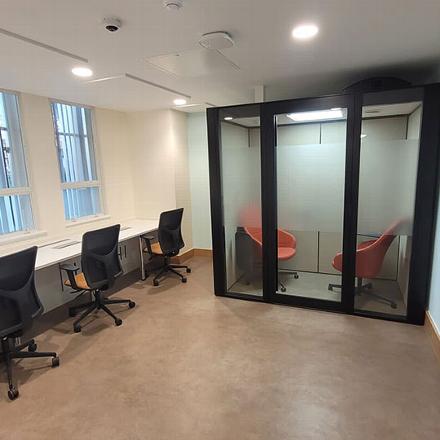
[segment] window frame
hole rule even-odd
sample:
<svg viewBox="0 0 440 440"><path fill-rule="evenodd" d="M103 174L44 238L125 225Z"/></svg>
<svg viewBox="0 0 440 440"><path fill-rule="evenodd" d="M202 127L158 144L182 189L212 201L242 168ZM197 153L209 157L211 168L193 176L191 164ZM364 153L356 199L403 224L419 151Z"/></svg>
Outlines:
<svg viewBox="0 0 440 440"><path fill-rule="evenodd" d="M95 108L92 106L63 100L53 99L49 99L50 110L51 114L53 128L54 142L58 164L58 170L63 208L63 213L66 226L68 227L93 221L108 218L105 201L104 192L102 181L101 160L99 144L97 134L97 128L95 118ZM53 107L54 104L61 104L75 107L79 107L90 110L91 131L93 144L96 179L74 182L63 182L60 163L58 134ZM68 219L65 216L64 195L64 190L73 189L79 189L82 188L98 188L99 200L101 209L99 213Z"/></svg>
<svg viewBox="0 0 440 440"><path fill-rule="evenodd" d="M22 104L21 93L17 91L0 88L0 93L8 94L14 96L16 101L18 118L18 123L20 131L21 143L23 151L23 162L25 177L26 175L27 186L0 188L0 197L13 196L20 196L25 195L29 197L29 201L31 212L31 218L32 224L31 228L15 231L3 233L0 233L0 244L26 239L30 236L44 234L44 231L39 231L38 228L39 219L35 209L33 188L32 184L33 178L31 170L29 166L30 162L29 155L29 151L27 147L27 143L22 114ZM9 131L9 127L1 127L1 129ZM3 148L1 139L0 141L0 148Z"/></svg>

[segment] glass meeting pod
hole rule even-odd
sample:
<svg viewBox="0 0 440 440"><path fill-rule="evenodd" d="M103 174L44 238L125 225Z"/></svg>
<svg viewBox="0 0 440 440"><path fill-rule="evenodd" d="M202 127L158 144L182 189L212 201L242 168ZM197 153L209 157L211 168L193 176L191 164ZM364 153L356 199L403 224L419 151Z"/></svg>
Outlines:
<svg viewBox="0 0 440 440"><path fill-rule="evenodd" d="M423 322L430 273L437 179L440 111L439 85L370 93L358 93L209 109L208 114L215 293L219 295L324 309L416 323Z"/></svg>

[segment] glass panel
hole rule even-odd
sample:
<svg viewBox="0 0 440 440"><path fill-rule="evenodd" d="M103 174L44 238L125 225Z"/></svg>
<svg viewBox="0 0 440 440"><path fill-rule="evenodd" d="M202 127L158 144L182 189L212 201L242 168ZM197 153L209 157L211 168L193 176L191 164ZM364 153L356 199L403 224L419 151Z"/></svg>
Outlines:
<svg viewBox="0 0 440 440"><path fill-rule="evenodd" d="M362 114L358 222L358 246L356 260L356 286L355 309L360 310L405 316L407 308L408 284L417 173L422 109L421 101L387 105L364 106Z"/></svg>
<svg viewBox="0 0 440 440"><path fill-rule="evenodd" d="M0 197L0 233L2 234L34 229L33 228L33 221L30 197L29 195L11 195L9 196L4 196Z"/></svg>
<svg viewBox="0 0 440 440"><path fill-rule="evenodd" d="M91 118L91 109L58 103L53 103L52 108L56 133L59 161L60 170L62 181L66 183L97 180Z"/></svg>
<svg viewBox="0 0 440 440"><path fill-rule="evenodd" d="M95 215L101 213L102 211L100 203L99 191L99 187L86 187L87 188L64 189L63 193L65 212L65 219L70 220L81 217Z"/></svg>
<svg viewBox="0 0 440 440"><path fill-rule="evenodd" d="M20 123L18 109L17 95L0 92L0 143L1 147L0 168L0 188L8 188L27 187L28 183Z"/></svg>
<svg viewBox="0 0 440 440"><path fill-rule="evenodd" d="M343 240L343 224L347 115L347 109L332 108L318 111L302 112L278 115L276 119L277 123L277 190L278 212L278 293L337 302L341 302L341 274L342 268L339 261Z"/></svg>
<svg viewBox="0 0 440 440"><path fill-rule="evenodd" d="M260 129L259 106L247 106L236 111L225 109L220 112L221 122L221 163L223 196L227 291L242 294L262 296L262 238L261 215L261 200Z"/></svg>

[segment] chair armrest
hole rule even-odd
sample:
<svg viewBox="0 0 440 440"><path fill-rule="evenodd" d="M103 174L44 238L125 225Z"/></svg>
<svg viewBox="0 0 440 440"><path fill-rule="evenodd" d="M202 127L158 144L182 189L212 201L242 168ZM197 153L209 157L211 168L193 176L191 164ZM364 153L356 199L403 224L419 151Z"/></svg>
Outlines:
<svg viewBox="0 0 440 440"><path fill-rule="evenodd" d="M70 287L75 290L81 290L78 285L77 285L75 276L79 269L80 268L72 264L60 264L59 266L61 270L65 270L67 273L68 278L70 283Z"/></svg>
<svg viewBox="0 0 440 440"><path fill-rule="evenodd" d="M80 268L72 264L61 264L59 265L60 269L64 270L68 272L72 272L76 273L79 269Z"/></svg>
<svg viewBox="0 0 440 440"><path fill-rule="evenodd" d="M151 243L153 239L154 241L155 237L153 236L142 235L141 237L144 241L147 248L148 253L150 254L154 253L152 252Z"/></svg>

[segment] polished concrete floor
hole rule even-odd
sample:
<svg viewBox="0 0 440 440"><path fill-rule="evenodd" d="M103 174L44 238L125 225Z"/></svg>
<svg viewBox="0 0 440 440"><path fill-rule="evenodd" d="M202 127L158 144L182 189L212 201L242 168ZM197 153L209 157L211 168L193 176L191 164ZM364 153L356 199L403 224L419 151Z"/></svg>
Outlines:
<svg viewBox="0 0 440 440"><path fill-rule="evenodd" d="M132 310L118 309L125 323L117 328L107 316L100 314L85 327L82 334L72 334L72 318L56 324L37 338L40 350L57 350L61 358L61 366L53 371L46 360L21 361L15 369L19 380L21 397L12 403L7 400L4 374L0 374L0 440L70 439L189 440L306 440L310 439L379 440L438 440L440 436L440 365L433 352L429 338L422 327L357 317L215 297L213 293L210 260L199 257L191 261L193 271L185 285L169 278L160 288L151 288L151 281L135 283L118 294L135 300L139 306Z"/></svg>

